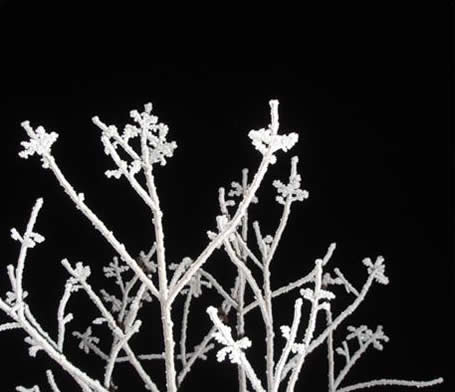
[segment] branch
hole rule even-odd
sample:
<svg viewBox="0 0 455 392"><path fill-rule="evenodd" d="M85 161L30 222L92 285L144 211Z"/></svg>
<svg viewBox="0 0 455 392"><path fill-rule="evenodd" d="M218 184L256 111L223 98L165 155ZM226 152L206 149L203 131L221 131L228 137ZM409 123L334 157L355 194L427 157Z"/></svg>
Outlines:
<svg viewBox="0 0 455 392"><path fill-rule="evenodd" d="M392 385L393 386L405 386L421 388L436 385L441 383L445 380L442 377L427 381L420 381L389 379L381 379L364 382L355 384L345 387L338 389L337 392L348 392L353 391L359 389L363 389L378 386Z"/></svg>
<svg viewBox="0 0 455 392"><path fill-rule="evenodd" d="M240 364L245 371L246 374L251 383L252 387L258 392L265 392L265 390L262 386L260 381L256 375L245 355L241 349L241 342L243 338L239 342L234 341L230 332L230 328L225 326L217 316L217 309L213 307L210 307L206 310L210 318L219 331L220 339L225 342L226 347L220 350L217 356L219 361L222 360L223 353L231 352L229 353L232 362Z"/></svg>
<svg viewBox="0 0 455 392"><path fill-rule="evenodd" d="M241 221L260 186L270 164L274 164L276 160L274 153L281 149L286 151L294 145L298 138L297 134L293 133L289 135L277 135L279 126L278 115L278 101L270 100L271 114L271 123L270 130L250 131L249 136L252 140L255 147L263 154L263 158L249 188L231 220L227 222L223 229L207 246L192 265L170 290L169 297L169 301L172 303L180 291L197 271L207 260L216 249L234 232Z"/></svg>

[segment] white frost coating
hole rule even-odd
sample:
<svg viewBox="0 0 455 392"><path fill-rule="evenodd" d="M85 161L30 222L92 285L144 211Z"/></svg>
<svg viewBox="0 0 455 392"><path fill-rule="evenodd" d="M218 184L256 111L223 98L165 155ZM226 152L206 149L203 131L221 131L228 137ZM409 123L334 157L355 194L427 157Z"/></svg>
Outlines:
<svg viewBox="0 0 455 392"><path fill-rule="evenodd" d="M214 333L213 337L219 340L219 342L226 346L218 352L217 357L218 361L223 360L228 353L232 362L240 365L244 370L254 390L258 392L266 392L262 386L261 383L242 350L243 349L248 347L251 345L251 341L247 338L243 338L236 342L232 337L230 328L224 325L218 317L217 313L217 309L213 307L208 307L207 312L214 325L217 329L219 333Z"/></svg>
<svg viewBox="0 0 455 392"><path fill-rule="evenodd" d="M285 200L289 199L290 202L297 201L302 201L310 196L309 195L308 191L300 189L301 183L301 176L296 173L296 166L298 161L298 157L292 157L292 163L291 174L289 178L289 182L287 186L280 181L276 179L273 184L279 194L276 198L277 202L285 206Z"/></svg>
<svg viewBox="0 0 455 392"><path fill-rule="evenodd" d="M214 332L213 336L215 340L225 346L225 347L219 350L217 354L217 358L218 362L221 362L228 356L231 362L237 364L241 364L241 358L242 350L249 348L252 344L251 340L245 337L242 338L236 341L232 338L231 328L225 325L219 320L217 315L218 311L213 307L208 307L207 312L217 328L219 332Z"/></svg>
<svg viewBox="0 0 455 392"><path fill-rule="evenodd" d="M386 285L389 283L389 279L385 275L385 268L384 259L382 256L378 256L375 263L373 264L370 258L366 258L362 261L364 265L368 267L368 273L374 276L375 279L378 283Z"/></svg>
<svg viewBox="0 0 455 392"><path fill-rule="evenodd" d="M279 135L277 134L279 126L278 113L278 100L270 100L271 114L271 123L267 129L263 128L259 130L251 130L248 135L252 141L253 146L265 156L271 152L270 159L270 164L276 164L276 159L275 152L281 150L285 152L292 148L298 140L298 134L293 132L287 135Z"/></svg>
<svg viewBox="0 0 455 392"><path fill-rule="evenodd" d="M123 160L118 161L119 169L109 170L105 173L108 178L112 177L119 179L126 170L133 176L140 171L144 163L134 151L132 147L129 143L134 139L140 137L142 133L146 133L146 147L148 156L147 159L150 164L158 163L162 166L167 164L166 158L171 158L177 146L176 141L168 142L167 137L169 130L168 126L162 123L158 123L158 117L151 114L152 103L144 104L144 111L140 112L136 110L130 111L130 116L136 124L127 124L124 128L123 132L120 136L115 126L106 126L100 121L98 117L93 117L93 121L103 132L106 141L111 142L115 150L119 145L129 154L132 159L130 164ZM112 153L105 143L105 153L110 156Z"/></svg>
<svg viewBox="0 0 455 392"><path fill-rule="evenodd" d="M298 140L298 135L295 133L291 133L288 135L274 135L270 129L262 129L258 130L251 130L248 135L252 141L253 146L264 155L271 149L273 153L280 150L287 151L293 147ZM270 157L270 163L275 164L277 160L275 155L272 154Z"/></svg>
<svg viewBox="0 0 455 392"><path fill-rule="evenodd" d="M92 330L90 326L89 326L84 333L80 333L76 331L73 332L73 335L79 338L80 340L78 347L82 350L87 354L90 352L90 349L92 345L99 343L99 338L94 336L92 336Z"/></svg>
<svg viewBox="0 0 455 392"><path fill-rule="evenodd" d="M21 142L22 147L25 149L18 154L21 158L26 159L30 156L36 154L41 156L42 166L44 168L49 168L48 155L52 154L51 153L51 148L53 144L58 138L58 134L54 132L48 133L46 131L42 126L37 127L34 131L32 127L31 128L29 121L25 121L20 124L25 130L30 138L30 141Z"/></svg>
<svg viewBox="0 0 455 392"><path fill-rule="evenodd" d="M21 123L30 140L21 143L23 150L18 154L23 158L38 154L44 168L49 169L75 205L102 235L115 253L111 262L103 268L104 276L114 281L114 289L93 289L89 283L91 267L78 262L73 268L65 258L62 263L69 275L57 312L58 329L56 341L41 327L27 303L29 296L22 283L27 253L45 239L33 229L43 200L37 199L24 233L11 228L11 237L21 245L16 265L9 264L6 269L10 287L0 299L0 308L9 320L0 324L0 333L23 329L30 357L45 353L70 376L83 392L111 392L116 390L118 364L127 363L133 368L146 390L160 392L155 381L157 367L144 366L143 361L158 360L164 362L166 384L160 391L177 392L198 359L206 360L215 340L220 344L216 357L220 362L227 358L238 367L238 392L277 392L285 389L290 392L301 389L297 383L307 357L325 341L328 346L328 392L345 392L382 385L426 387L442 382L442 378L426 381L379 379L348 386L341 386L353 367L370 346L380 351L388 340L381 325L372 330L365 325L348 326L346 338L339 344L334 343L334 331L361 305L374 284L388 285L383 256L365 258L366 278L362 286L348 278L337 268L329 272L327 268L335 249L335 243L330 244L324 257L315 260L314 268L301 277L278 288L273 287L271 266L295 202L308 198L308 191L301 189L301 175L297 173L298 157L291 157L288 184L277 180L273 182L282 211L276 229L269 234L261 233L260 219L250 224L248 207L259 201L257 194L270 165L277 162L276 151L288 151L299 140L296 132L281 136L277 100L269 103L271 121L268 127L248 132L253 145L263 156L254 175L248 180L248 169L242 169L242 182L232 182L226 198L225 188L219 188L218 197L220 212L216 218L216 232L208 231L209 242L197 256L183 258L180 263L171 263L166 257L163 218L155 177L154 164L165 165L177 146L175 142L167 142L168 129L152 112L152 104L146 104L142 112L134 110L129 112L134 124L127 124L121 133L116 126L104 124L97 116L92 120L100 130L104 151L117 166L105 173L114 178L125 178L151 212L150 222L154 229L153 243L134 258L127 248L86 204L84 194L76 192L58 166L52 154L52 147L58 136L55 132L47 133L43 127L33 129L28 122ZM87 354L93 354L105 362L105 371L100 380L89 376L67 357L66 331L77 309L67 312L75 292L84 292L100 313L79 332L69 331L78 338L78 347ZM159 305L164 352L156 353L143 350L137 355L131 346L130 338L139 332L142 316L149 316L149 311L140 313L152 300ZM264 326L265 338L265 372L258 373L247 358L245 350L253 351L250 338L245 333L248 322L247 314L258 307ZM188 348L193 302L208 292L216 294L217 309L209 307L207 311L213 325L197 345ZM210 273L204 266L216 249L224 250L238 275L231 286L223 287L215 273ZM303 297L294 302L294 317L285 325L277 326L274 322L274 299L297 289ZM337 314L333 313L331 304L342 294L349 296L352 302ZM52 373L47 370L46 375L52 392L60 392ZM38 385L31 388L17 387L18 392L38 392ZM184 294L183 311L172 311L181 303L175 299ZM323 327L317 322L321 310L327 318ZM174 319L181 316L180 331L175 330ZM253 235L247 235L252 225ZM246 294L252 290L252 300ZM302 316L302 309L310 313Z"/></svg>

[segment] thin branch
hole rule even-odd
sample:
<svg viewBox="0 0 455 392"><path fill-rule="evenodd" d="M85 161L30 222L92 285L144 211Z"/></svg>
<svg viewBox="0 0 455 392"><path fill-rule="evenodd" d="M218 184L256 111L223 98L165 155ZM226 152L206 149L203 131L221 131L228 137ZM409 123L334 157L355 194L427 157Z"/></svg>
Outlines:
<svg viewBox="0 0 455 392"><path fill-rule="evenodd" d="M46 370L46 375L50 386L52 390L52 392L61 392L56 383L52 372L51 370Z"/></svg>
<svg viewBox="0 0 455 392"><path fill-rule="evenodd" d="M26 257L28 248L32 247L33 241L30 237L33 231L34 226L39 212L43 204L43 199L39 198L35 203L31 213L21 245L21 247L18 259L15 277L16 277L16 294L17 302L19 303L23 301L23 292L22 281L25 262Z"/></svg>
<svg viewBox="0 0 455 392"><path fill-rule="evenodd" d="M295 301L293 319L289 333L286 343L279 360L275 369L274 379L274 383L272 391L277 392L280 384L282 371L287 361L292 348L295 342L298 328L300 323L301 315L301 311L303 300L300 298Z"/></svg>
<svg viewBox="0 0 455 392"><path fill-rule="evenodd" d="M207 308L207 313L219 332L224 338L228 343L230 348L235 354L238 359L239 363L243 368L253 388L258 392L265 392L265 389L263 388L259 379L255 373L251 365L243 352L238 348L236 343L233 339L230 333L228 328L221 322L217 315L217 310L212 307Z"/></svg>
<svg viewBox="0 0 455 392"><path fill-rule="evenodd" d="M270 164L271 158L273 154L273 150L271 146L264 156L249 188L245 196L238 206L235 214L231 220L227 223L222 231L218 234L216 238L209 243L196 260L185 273L176 283L171 289L169 295L169 301L173 302L180 291L187 284L191 278L206 261L210 257L214 250L218 248L236 229L254 197L257 190L258 190Z"/></svg>
<svg viewBox="0 0 455 392"><path fill-rule="evenodd" d="M328 359L328 392L335 392L336 390L334 376L334 363L333 336L333 332L330 332L327 339ZM327 307L326 312L326 323L328 327L333 321L332 316L331 309Z"/></svg>
<svg viewBox="0 0 455 392"><path fill-rule="evenodd" d="M355 384L345 387L338 389L337 392L348 392L353 391L359 389L363 389L372 387L377 386L384 386L388 385L395 386L404 386L421 388L436 385L441 383L445 380L442 377L427 381L419 381L391 379L381 379L364 382Z"/></svg>
<svg viewBox="0 0 455 392"><path fill-rule="evenodd" d="M246 243L241 237L239 233L236 232L234 233L235 237L248 257L262 270L263 270L263 266L262 264L257 258L251 250L247 245Z"/></svg>
<svg viewBox="0 0 455 392"><path fill-rule="evenodd" d="M191 285L188 290L184 304L182 320L181 336L180 343L180 350L182 365L185 366L186 360L186 342L187 336L188 318L190 310L190 306L193 295L193 289Z"/></svg>
<svg viewBox="0 0 455 392"><path fill-rule="evenodd" d="M342 313L338 315L332 323L328 326L325 329L319 336L312 341L306 349L306 355L310 354L313 350L323 343L330 333L331 333L350 315L355 311L365 298L371 286L374 279L374 275L370 274L367 280L363 286L361 291L358 296ZM282 374L282 378L285 378L287 374L295 365L299 356L300 355L296 355L286 366Z"/></svg>
<svg viewBox="0 0 455 392"><path fill-rule="evenodd" d="M147 276L134 259L127 251L124 245L118 241L114 235L98 217L92 211L85 203L66 179L55 162L53 156L48 153L44 153L43 156L47 161L51 170L54 174L57 180L67 194L77 207L87 218L119 255L129 266L143 283L145 283L155 297L159 297L159 293L151 279Z"/></svg>
<svg viewBox="0 0 455 392"><path fill-rule="evenodd" d="M118 354L122 348L133 335L139 330L141 323L138 319L131 328L130 326L128 331L124 336L124 337L120 339L116 339L117 341L111 351L110 358L106 366L104 381L104 386L108 389L111 383L111 379L115 364Z"/></svg>
<svg viewBox="0 0 455 392"><path fill-rule="evenodd" d="M215 277L208 272L201 268L200 271L201 275L207 279L210 283L223 298L235 309L238 309L238 304L224 289L221 285L216 279Z"/></svg>
<svg viewBox="0 0 455 392"><path fill-rule="evenodd" d="M63 347L65 334L65 324L71 320L72 316L69 315L65 317L65 309L71 294L73 287L68 281L65 286L65 290L63 295L59 303L57 315L58 325L58 333L57 344L60 351L63 351Z"/></svg>

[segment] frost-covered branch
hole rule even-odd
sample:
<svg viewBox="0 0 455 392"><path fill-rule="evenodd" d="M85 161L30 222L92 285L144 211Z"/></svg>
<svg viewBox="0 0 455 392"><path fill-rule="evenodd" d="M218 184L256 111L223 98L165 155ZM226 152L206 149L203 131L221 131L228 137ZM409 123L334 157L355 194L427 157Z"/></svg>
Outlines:
<svg viewBox="0 0 455 392"><path fill-rule="evenodd" d="M275 152L279 150L287 151L297 142L298 136L295 132L288 135L278 135L279 122L278 121L278 101L270 100L271 112L271 124L268 130L262 129L258 131L250 131L249 136L252 140L254 146L262 153L263 158L255 175L243 199L238 206L234 215L229 221L225 222L223 229L207 246L188 270L170 290L169 298L172 303L178 292L186 285L193 275L207 260L211 255L215 249L219 247L236 229L247 210L261 184L269 165L276 162Z"/></svg>
<svg viewBox="0 0 455 392"><path fill-rule="evenodd" d="M217 360L220 362L225 359L227 354L232 363L240 364L244 370L254 390L258 392L265 392L265 390L262 386L260 381L254 371L242 350L251 346L251 341L247 338L244 337L237 341L233 340L229 327L225 326L217 316L217 309L213 307L210 307L206 310L210 318L218 330L214 335L215 339L220 343L226 346L217 352Z"/></svg>
<svg viewBox="0 0 455 392"><path fill-rule="evenodd" d="M283 350L275 369L273 389L271 390L274 392L278 391L279 386L283 369L286 363L291 352L291 350L295 348L296 337L301 318L301 310L303 302L301 298L296 300L294 307L294 314L292 323L291 327L285 326L280 327L282 335L286 340L286 344Z"/></svg>
<svg viewBox="0 0 455 392"><path fill-rule="evenodd" d="M43 167L48 168L52 171L59 183L79 210L83 213L119 255L130 267L136 274L148 287L155 296L159 296L158 291L154 284L146 275L127 251L124 245L118 241L116 237L86 204L84 195L81 193L78 194L64 176L56 163L54 158L51 154L50 147L45 148L47 145L41 146L43 136L38 135L38 130L41 130L41 134L51 135L55 133L46 134L43 127L38 127L35 133L28 120L21 124L30 138L30 142L22 142L25 150L18 154L25 159L36 153L41 156L43 163ZM43 139L47 141L48 137ZM40 147L35 147L37 145Z"/></svg>
<svg viewBox="0 0 455 392"><path fill-rule="evenodd" d="M337 392L349 392L360 389L370 388L376 386L388 386L386 385L395 386L403 386L420 388L433 386L439 384L440 384L444 381L442 377L428 381L414 381L391 379L382 379L374 380L366 382L359 383L338 389L337 388Z"/></svg>
<svg viewBox="0 0 455 392"><path fill-rule="evenodd" d="M55 379L51 370L47 370L46 373L46 377L47 375L48 382L51 388L52 392L61 392L57 385L55 381Z"/></svg>
<svg viewBox="0 0 455 392"><path fill-rule="evenodd" d="M101 234L114 251L112 261L102 268L105 277L114 282L116 292L106 288L95 289L88 282L92 267L78 262L73 266L64 258L62 264L70 275L65 285L57 310L57 335L55 340L43 329L27 303L28 294L23 284L26 258L29 250L45 239L33 229L43 201L38 199L33 208L24 233L12 228L10 236L21 244L16 266L8 265L6 270L11 288L0 299L0 309L8 316L8 321L0 323L0 332L6 333L20 329L25 332L29 355L33 357L43 351L69 374L84 392L112 392L118 390L113 381L120 363L129 363L135 370L147 391L161 392L144 368L144 361L158 360L164 362L165 392L177 392L197 360L207 358L215 340L222 345L216 356L219 362L227 358L237 366L239 392L277 392L286 380L286 392L295 392L307 358L317 347L326 342L328 351L328 392L346 392L377 386L393 385L415 387L428 387L442 382L442 378L426 381L380 379L341 387L349 372L370 346L379 350L388 339L379 325L374 332L365 325L349 326L346 338L335 350L335 331L364 301L373 283L388 284L383 256L362 259L368 276L360 289L337 268L328 272L327 267L336 247L335 243L330 244L324 257L316 259L310 272L274 289L273 268L282 268L274 259L290 218L292 203L308 199L308 191L301 188L302 179L297 170L298 156L290 158L290 173L287 181L273 180L272 185L276 192L275 200L280 205L281 216L273 233L262 232L258 219L252 223L253 245L248 237L251 216L256 212L249 207L259 202L257 195L270 166L276 164L278 153L289 151L300 138L296 132L281 135L277 100L270 100L270 124L262 129L249 131L248 135L254 148L261 154L261 159L250 182L248 169L244 168L240 182L232 181L229 191L222 187L217 191L220 213L216 218L216 232L207 231L209 241L195 258L182 256L177 264L167 259L164 220L156 181L157 167L166 165L177 147L176 141L168 141L168 127L152 113L152 104L146 103L142 111L131 110L132 123L119 130L115 125L107 125L96 116L91 119L101 131L100 138L106 155L110 158L115 166L104 173L109 178L124 178L149 211L154 237L146 244L152 248L133 259L126 247L86 204L84 194L77 192L62 173L53 156L52 149L58 137L56 132L47 132L41 125L34 129L27 120L21 124L29 137L18 156L25 159L37 154L44 169L50 170L73 203ZM84 372L65 355L68 343L65 338L74 313L67 311L72 295L82 289L100 313L83 332L73 331L80 349L102 359L105 365L102 383ZM142 310L146 302L153 302L160 308L162 345L156 354L144 349L137 355L131 347L144 319L150 314ZM253 345L248 335L248 313L256 308L260 311L265 335L265 375L259 375L244 352ZM216 308L211 306L206 310L213 325L196 346L188 347L192 330L190 312L194 312L196 300L212 288L222 304ZM218 276L206 268L207 261L217 249L223 249L237 273L230 291L224 288ZM276 330L276 310L273 301L279 296L290 293L298 288L301 298L295 299L293 318ZM352 301L340 314L334 314L331 303L335 301L335 289L351 297ZM46 374L51 392L61 392L52 373L49 369ZM110 348L104 348L105 340L97 333L103 328L111 334ZM177 343L173 317L182 317ZM39 386L28 388L19 385L16 390L20 392L40 392ZM335 352L345 359L343 367L335 367ZM326 323L321 328L317 320L323 310ZM181 294L183 298L181 311L172 312L180 304L176 300ZM305 300L309 303L307 316L303 316ZM274 338L279 331L285 340ZM233 330L228 325L233 319L235 323Z"/></svg>

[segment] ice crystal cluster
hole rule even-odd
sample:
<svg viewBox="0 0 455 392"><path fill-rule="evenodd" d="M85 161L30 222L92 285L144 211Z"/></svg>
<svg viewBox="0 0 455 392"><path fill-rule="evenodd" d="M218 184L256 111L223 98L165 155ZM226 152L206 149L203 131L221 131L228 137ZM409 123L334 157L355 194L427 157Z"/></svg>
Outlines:
<svg viewBox="0 0 455 392"><path fill-rule="evenodd" d="M260 153L255 174L250 177L247 168L242 171L241 182L233 181L227 193L223 187L218 190L219 215L215 218L216 227L206 231L208 239L200 254L192 257L184 256L179 263L171 263L166 257L161 208L154 170L155 165L165 166L176 150L178 144L168 140L169 129L152 112L152 105L148 102L142 111L130 111L132 122L121 130L94 117L93 122L99 130L105 154L112 160L114 167L104 172L108 178L126 181L150 211L155 238L149 249L133 255L86 203L84 195L76 191L64 175L53 156L52 147L58 137L56 132L47 132L41 125L34 129L27 120L21 124L28 137L18 155L25 159L37 154L44 168L49 170L77 208L111 246L114 258L102 268L106 279L114 280L120 296L92 286L91 267L83 262L64 259L60 262L69 274L57 310L57 336L51 336L39 323L27 301L28 294L23 284L25 264L31 250L46 239L35 231L36 221L44 200L38 199L31 212L27 226L23 232L13 228L10 235L20 246L16 265L8 265L6 271L11 286L2 292L0 307L7 319L0 327L2 332L18 329L23 331L30 356L46 355L55 362L55 369L46 371L47 384L53 392L61 391L54 377L53 371L66 372L83 392L107 392L120 389L112 379L120 363L127 363L134 369L145 390L175 392L184 383L196 361L215 358L219 362L231 361L237 367L239 391L273 392L297 390L300 374L308 356L325 342L327 350L328 370L327 384L329 392L347 392L382 385L426 387L443 382L441 378L425 381L378 379L349 384L346 379L352 368L369 347L380 351L388 340L382 326L348 325L345 339L336 347L333 334L362 303L374 284L388 285L384 257L364 258L365 278L363 283L351 282L337 267L330 271L328 266L336 247L333 242L322 257L315 260L313 267L300 278L279 287L271 287L271 265L294 203L302 202L309 197L308 191L302 188L302 179L297 170L298 157L291 157L288 181L282 179L273 181L278 205L282 212L275 233L264 235L258 221L250 222L247 213L251 204L259 202L257 194L269 167L285 157L300 138L296 132L282 133L279 124L278 101L272 100L270 104L271 123L266 127L248 132L252 145ZM90 374L90 368L77 366L67 354L67 338L74 315L67 309L71 295L81 291L96 307L98 315L84 331L72 331L71 335L77 339L79 349L87 354L98 356L105 364L103 375ZM207 310L207 320L212 326L198 344L190 347L187 342L191 302L210 291L212 305ZM265 374L260 374L249 356L253 343L245 333L248 313L253 310L260 313L265 337ZM158 353L144 352L130 343L130 339L141 331L142 319L152 317L161 320L162 351ZM225 287L207 270L211 256L218 249L224 252L237 271L231 287ZM300 294L293 304L294 312L287 325L277 325L274 321L274 298L294 291ZM344 311L334 314L332 304L341 292L352 299ZM151 315L147 303L158 301L160 314ZM29 387L19 386L15 389L20 392L39 392L40 385ZM178 296L184 297L182 312L172 312ZM157 373L156 361L164 361L163 383ZM110 351L102 351L100 341L110 338ZM173 325L175 315L182 316L179 330ZM325 319L325 326L319 331L316 323L319 318ZM227 316L236 322L234 328L227 324ZM335 353L339 362L335 372ZM248 235L250 225L254 236Z"/></svg>

